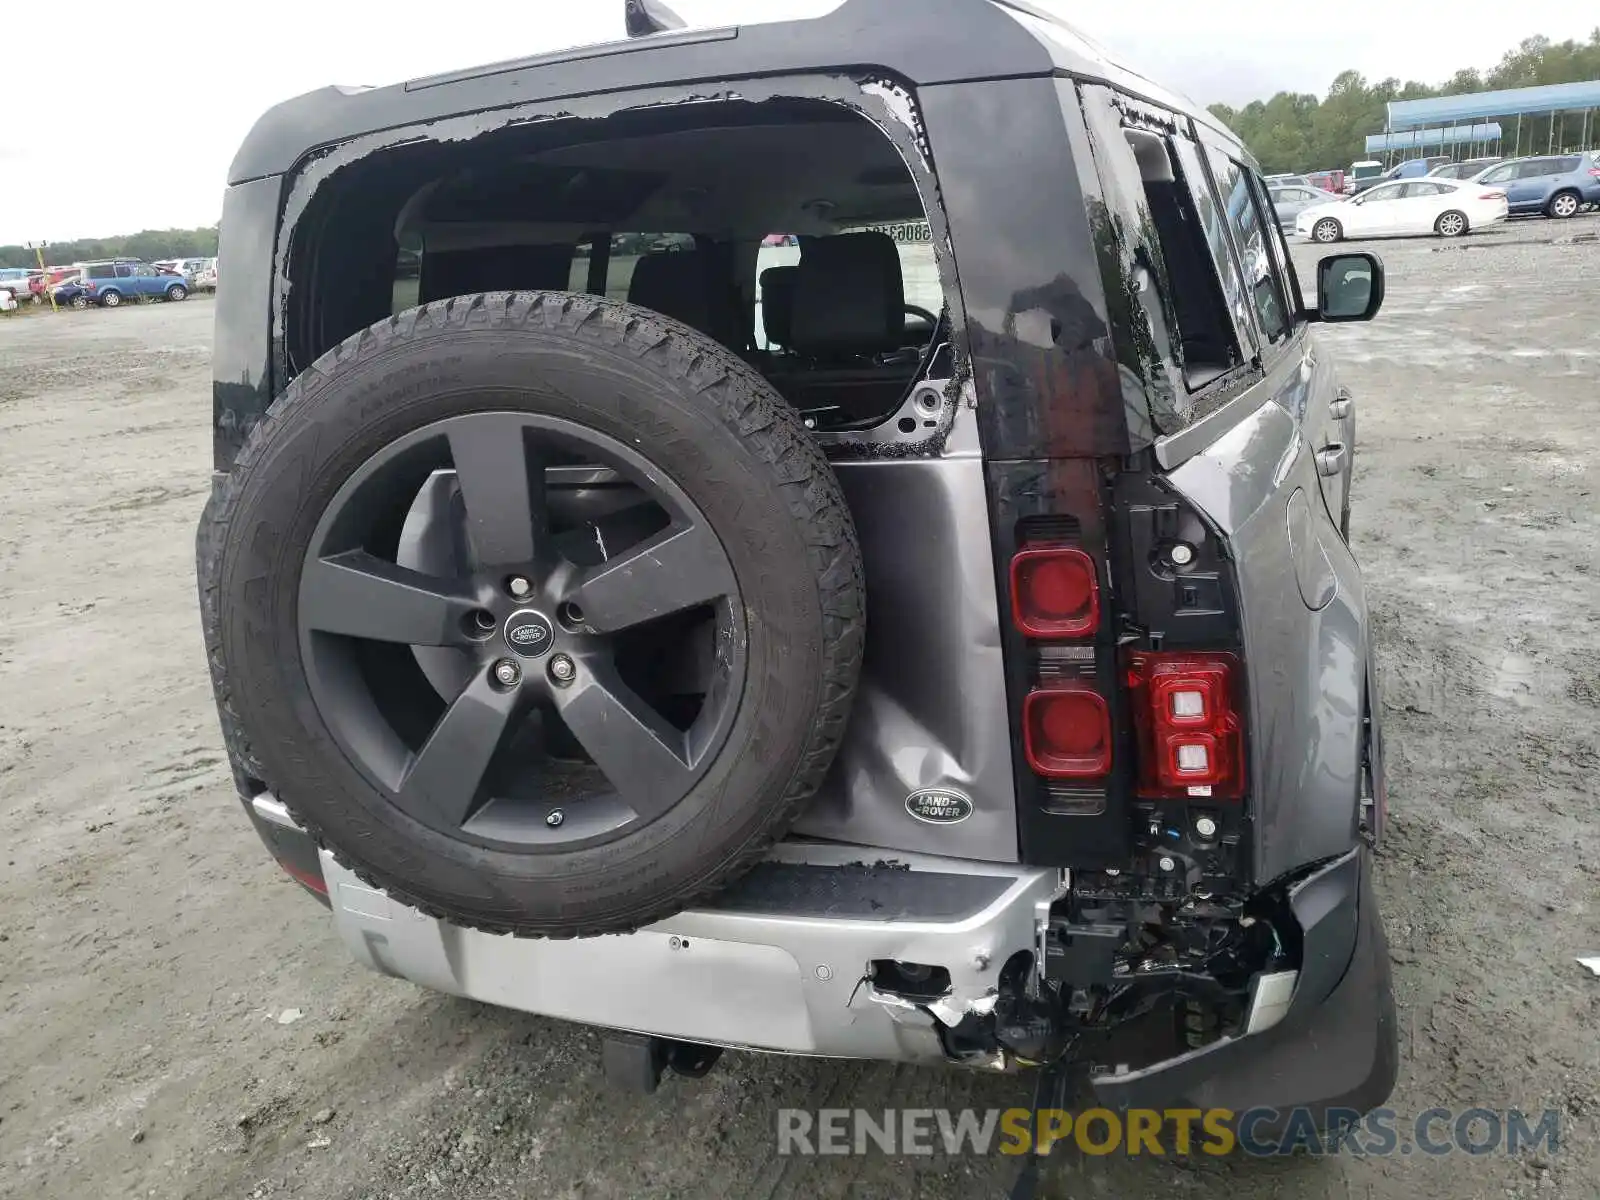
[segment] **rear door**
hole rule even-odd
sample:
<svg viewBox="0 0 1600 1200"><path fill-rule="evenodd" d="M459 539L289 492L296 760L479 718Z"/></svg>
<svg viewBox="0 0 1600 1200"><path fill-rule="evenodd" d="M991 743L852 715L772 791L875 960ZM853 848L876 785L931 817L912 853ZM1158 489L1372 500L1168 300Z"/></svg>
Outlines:
<svg viewBox="0 0 1600 1200"><path fill-rule="evenodd" d="M1413 180L1402 185L1402 196L1395 209L1398 221L1396 232L1418 234L1431 232L1440 214L1448 204L1450 190L1437 183L1424 180Z"/></svg>
<svg viewBox="0 0 1600 1200"><path fill-rule="evenodd" d="M1508 200L1513 205L1537 205L1542 203L1549 190L1556 160L1549 158L1536 158L1523 161L1516 165L1515 176L1507 186Z"/></svg>

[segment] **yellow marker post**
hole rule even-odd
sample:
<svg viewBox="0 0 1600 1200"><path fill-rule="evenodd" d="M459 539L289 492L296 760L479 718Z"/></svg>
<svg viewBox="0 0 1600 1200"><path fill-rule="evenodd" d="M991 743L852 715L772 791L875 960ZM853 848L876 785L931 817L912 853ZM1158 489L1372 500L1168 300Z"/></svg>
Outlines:
<svg viewBox="0 0 1600 1200"><path fill-rule="evenodd" d="M48 245L46 241L35 244L30 242L27 246L35 251L37 262L41 272L44 273L46 266L43 253L44 247ZM56 306L54 294L46 279L42 284L42 291L49 301L53 312L59 311Z"/></svg>

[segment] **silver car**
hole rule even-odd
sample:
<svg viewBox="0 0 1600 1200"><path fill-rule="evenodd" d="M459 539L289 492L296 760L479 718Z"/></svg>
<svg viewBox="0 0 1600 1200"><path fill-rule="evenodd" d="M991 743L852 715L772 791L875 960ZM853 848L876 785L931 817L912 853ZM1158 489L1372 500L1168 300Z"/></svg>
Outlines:
<svg viewBox="0 0 1600 1200"><path fill-rule="evenodd" d="M1343 200L1343 196L1307 185L1301 186L1275 185L1269 184L1269 194L1279 226L1286 231L1293 231L1296 219L1301 212L1313 206Z"/></svg>

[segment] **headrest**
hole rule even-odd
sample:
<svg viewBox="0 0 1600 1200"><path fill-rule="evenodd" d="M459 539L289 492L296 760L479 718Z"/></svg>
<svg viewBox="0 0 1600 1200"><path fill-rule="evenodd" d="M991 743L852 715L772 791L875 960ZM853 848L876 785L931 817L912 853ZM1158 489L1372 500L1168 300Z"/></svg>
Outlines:
<svg viewBox="0 0 1600 1200"><path fill-rule="evenodd" d="M881 232L865 231L811 240L804 244L796 280L791 335L794 349L810 353L875 353L897 348L904 339L904 288L899 256L893 239Z"/></svg>
<svg viewBox="0 0 1600 1200"><path fill-rule="evenodd" d="M759 283L761 302L762 323L767 343L787 348L791 346L795 293L799 270L798 265L772 266L760 272Z"/></svg>
<svg viewBox="0 0 1600 1200"><path fill-rule="evenodd" d="M645 255L636 262L627 293L629 302L674 318L728 345L735 344L738 324L731 286L719 277L711 257L699 251L657 251Z"/></svg>

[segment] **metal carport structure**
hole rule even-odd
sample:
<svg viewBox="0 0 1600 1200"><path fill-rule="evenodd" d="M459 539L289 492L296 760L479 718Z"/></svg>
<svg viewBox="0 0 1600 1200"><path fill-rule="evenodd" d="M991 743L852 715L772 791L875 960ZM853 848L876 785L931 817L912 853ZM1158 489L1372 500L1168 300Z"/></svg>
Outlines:
<svg viewBox="0 0 1600 1200"><path fill-rule="evenodd" d="M1534 145L1534 132L1530 126L1527 154L1589 148L1592 137L1600 136L1600 122L1593 120L1593 110L1600 107L1600 80L1594 80L1389 102L1387 106L1385 132L1473 123L1489 118L1500 118L1503 122L1515 117L1513 157L1522 154L1522 119L1548 115L1549 121L1545 147ZM1566 145L1567 116L1581 113L1579 138L1575 145Z"/></svg>

